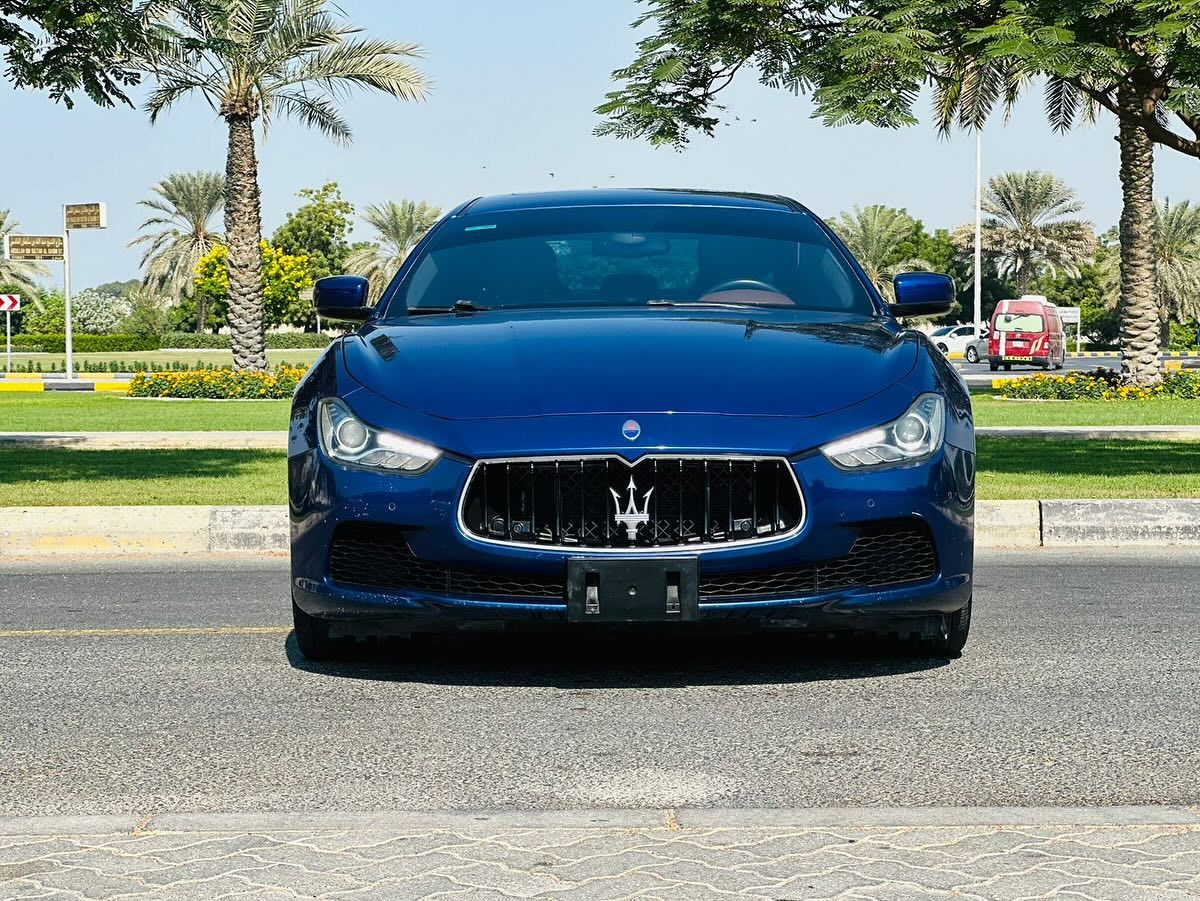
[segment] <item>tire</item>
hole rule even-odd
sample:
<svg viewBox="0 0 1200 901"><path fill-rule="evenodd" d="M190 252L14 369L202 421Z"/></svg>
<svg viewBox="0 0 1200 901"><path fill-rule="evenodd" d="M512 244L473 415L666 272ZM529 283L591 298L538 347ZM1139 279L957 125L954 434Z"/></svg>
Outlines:
<svg viewBox="0 0 1200 901"><path fill-rule="evenodd" d="M997 371L999 364L994 361L989 361L989 369L993 372Z"/></svg>
<svg viewBox="0 0 1200 901"><path fill-rule="evenodd" d="M938 350L944 354L948 354L948 346L942 343L938 343L936 346Z"/></svg>
<svg viewBox="0 0 1200 901"><path fill-rule="evenodd" d="M292 605L294 629L298 648L307 659L313 662L342 659L350 655L354 647L354 639L334 639L330 637L330 625L328 621L307 614L293 600Z"/></svg>
<svg viewBox="0 0 1200 901"><path fill-rule="evenodd" d="M974 347L968 347L965 353L965 358L968 363L979 363L979 355Z"/></svg>
<svg viewBox="0 0 1200 901"><path fill-rule="evenodd" d="M1012 363L1004 363L1003 366L1004 371L1011 371L1012 367Z"/></svg>

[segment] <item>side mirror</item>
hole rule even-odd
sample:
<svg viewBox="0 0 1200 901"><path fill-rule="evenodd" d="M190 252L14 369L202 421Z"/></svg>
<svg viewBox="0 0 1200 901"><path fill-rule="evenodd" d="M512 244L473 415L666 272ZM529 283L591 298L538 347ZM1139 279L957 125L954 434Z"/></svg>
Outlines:
<svg viewBox="0 0 1200 901"><path fill-rule="evenodd" d="M316 281L313 290L313 303L318 315L324 318L340 320L364 321L371 315L372 309L368 306L369 284L364 277L348 275L341 275L322 278Z"/></svg>
<svg viewBox="0 0 1200 901"><path fill-rule="evenodd" d="M952 279L945 275L926 272L907 272L896 275L893 279L895 301L891 306L892 313L898 317L904 317L918 315L934 315L946 313L952 308L955 298L955 287Z"/></svg>

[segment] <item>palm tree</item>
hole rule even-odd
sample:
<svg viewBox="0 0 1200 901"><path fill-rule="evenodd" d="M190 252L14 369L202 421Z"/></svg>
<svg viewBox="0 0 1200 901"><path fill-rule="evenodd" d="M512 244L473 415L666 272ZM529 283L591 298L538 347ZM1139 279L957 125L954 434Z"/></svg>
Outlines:
<svg viewBox="0 0 1200 901"><path fill-rule="evenodd" d="M140 231L153 230L134 239L128 246L147 245L141 260L145 286L169 295L174 301L193 294L196 265L217 243L224 243L224 235L211 229L210 221L223 209L225 180L219 172L200 172L172 173L151 190L158 196L138 202L155 213L140 226ZM205 320L204 299L202 295L197 300L197 331L202 331Z"/></svg>
<svg viewBox="0 0 1200 901"><path fill-rule="evenodd" d="M30 261L8 260L0 253L0 285L14 288L29 295L28 299L38 304L34 279L49 276L49 270L40 263ZM10 210L0 210L0 243L10 234L16 233L19 223L16 219L10 217Z"/></svg>
<svg viewBox="0 0 1200 901"><path fill-rule="evenodd" d="M1019 292L1025 294L1030 282L1043 268L1077 278L1080 265L1091 259L1095 253L1096 237L1092 223L1072 216L1084 208L1074 191L1053 174L1035 170L1003 173L990 179L982 203L985 218L982 224L983 251L995 259L999 276L1013 279ZM953 243L963 251L974 246L974 226L969 224L958 227L952 236Z"/></svg>
<svg viewBox="0 0 1200 901"><path fill-rule="evenodd" d="M1188 201L1172 204L1168 198L1154 201L1153 225L1154 294L1164 337L1170 320L1185 322L1200 317L1200 206L1194 206ZM1110 309L1119 306L1121 297L1119 258L1110 252L1100 262L1106 293L1106 304ZM1105 239L1116 240L1115 228Z"/></svg>
<svg viewBox="0 0 1200 901"><path fill-rule="evenodd" d="M329 0L211 0L207 3L175 2L174 37L157 62L157 85L146 100L151 122L185 95L198 91L228 126L225 208L225 228L229 251L229 320L234 363L240 369L264 369L267 363L264 347L260 248L261 216L254 129L256 120L266 127L274 115L290 116L342 143L349 143L353 134L339 107L347 92L355 87L377 90L403 100L423 100L425 78L407 61L421 55L415 44L357 37L360 30L326 9Z"/></svg>
<svg viewBox="0 0 1200 901"><path fill-rule="evenodd" d="M377 299L394 276L409 253L441 215L441 210L422 202L403 200L398 203L391 200L379 205L368 205L363 212L363 219L376 230L379 241L359 248L352 252L347 261L348 272L366 277L370 284L370 297Z"/></svg>
<svg viewBox="0 0 1200 901"><path fill-rule="evenodd" d="M864 208L854 207L853 212L843 212L831 225L859 262L868 277L880 293L890 302L894 300L893 277L900 272L933 269L932 264L920 259L896 260L898 246L912 236L916 223L905 211L881 205L869 205Z"/></svg>
<svg viewBox="0 0 1200 901"><path fill-rule="evenodd" d="M1161 316L1165 322L1173 318L1182 323L1200 317L1200 208L1185 201L1172 205L1168 198L1155 202L1155 241L1156 287Z"/></svg>

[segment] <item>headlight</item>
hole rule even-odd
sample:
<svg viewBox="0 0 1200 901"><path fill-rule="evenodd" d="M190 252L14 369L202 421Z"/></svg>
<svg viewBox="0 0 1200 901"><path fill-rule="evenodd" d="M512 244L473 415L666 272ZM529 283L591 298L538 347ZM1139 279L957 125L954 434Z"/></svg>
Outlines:
<svg viewBox="0 0 1200 901"><path fill-rule="evenodd" d="M407 474L418 474L430 468L442 456L439 449L401 435L372 428L354 416L340 400L329 398L321 401L318 418L320 442L325 453L332 459L343 464L384 470Z"/></svg>
<svg viewBox="0 0 1200 901"><path fill-rule="evenodd" d="M820 450L832 462L842 469L854 469L921 460L930 457L941 447L945 430L945 401L939 394L928 393L920 396L901 417L890 423L824 445Z"/></svg>

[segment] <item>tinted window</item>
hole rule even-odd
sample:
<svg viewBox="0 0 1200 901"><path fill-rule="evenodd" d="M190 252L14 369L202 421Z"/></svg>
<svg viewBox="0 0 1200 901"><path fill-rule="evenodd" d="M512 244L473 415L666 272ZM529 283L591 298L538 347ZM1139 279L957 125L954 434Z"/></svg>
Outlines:
<svg viewBox="0 0 1200 901"><path fill-rule="evenodd" d="M411 310L447 309L464 302L487 308L561 308L682 303L788 307L872 315L876 310L868 292L835 245L811 218L803 214L757 210L651 206L647 207L587 207L531 210L472 215L449 221L438 230L388 302L385 318L403 317Z"/></svg>

